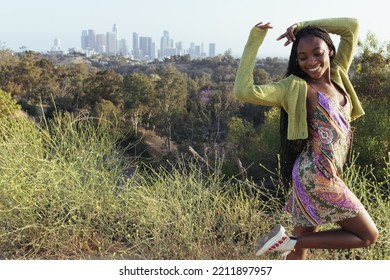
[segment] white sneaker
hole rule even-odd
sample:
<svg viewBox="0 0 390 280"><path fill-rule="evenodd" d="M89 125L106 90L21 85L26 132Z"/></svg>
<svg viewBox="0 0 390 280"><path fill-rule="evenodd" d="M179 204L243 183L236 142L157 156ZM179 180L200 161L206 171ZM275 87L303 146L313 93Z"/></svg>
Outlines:
<svg viewBox="0 0 390 280"><path fill-rule="evenodd" d="M279 224L277 224L269 233L261 237L256 248L256 255L258 256L268 252L280 251L285 253L282 255L286 255L290 253L290 251L294 250L295 245L297 241L296 237L290 237L286 235L284 227Z"/></svg>

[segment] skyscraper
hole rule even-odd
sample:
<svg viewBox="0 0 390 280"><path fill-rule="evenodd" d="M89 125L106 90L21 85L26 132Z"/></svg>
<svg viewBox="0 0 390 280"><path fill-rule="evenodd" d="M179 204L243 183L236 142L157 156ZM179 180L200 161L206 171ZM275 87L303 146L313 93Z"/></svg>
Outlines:
<svg viewBox="0 0 390 280"><path fill-rule="evenodd" d="M151 37L139 37L139 47L142 53L142 58L148 60L150 60L154 58L155 56L154 52L153 54L154 49Z"/></svg>
<svg viewBox="0 0 390 280"><path fill-rule="evenodd" d="M119 54L126 57L129 53L128 49L127 40L125 39L121 39L119 42L118 46L118 50Z"/></svg>
<svg viewBox="0 0 390 280"><path fill-rule="evenodd" d="M95 30L90 29L89 31L88 29L88 47L90 50L94 50L95 48L96 37L95 34Z"/></svg>
<svg viewBox="0 0 390 280"><path fill-rule="evenodd" d="M215 57L216 53L216 47L215 43L209 43L209 57Z"/></svg>
<svg viewBox="0 0 390 280"><path fill-rule="evenodd" d="M96 52L101 53L106 53L107 49L107 39L105 34L97 34L96 37Z"/></svg>
<svg viewBox="0 0 390 280"><path fill-rule="evenodd" d="M87 30L83 30L82 32L81 39L81 48L85 50L87 49L88 43L88 32Z"/></svg>
<svg viewBox="0 0 390 280"><path fill-rule="evenodd" d="M114 57L117 53L117 33L113 32L107 32L106 37L107 41L107 45L106 52L107 50L107 55L114 55Z"/></svg>
<svg viewBox="0 0 390 280"><path fill-rule="evenodd" d="M60 40L59 38L55 38L54 40L54 44L51 49L52 52L61 52L62 50Z"/></svg>
<svg viewBox="0 0 390 280"><path fill-rule="evenodd" d="M140 58L139 41L138 33L134 32L133 33L133 50L132 52L134 59L138 59Z"/></svg>
<svg viewBox="0 0 390 280"><path fill-rule="evenodd" d="M169 32L167 31L163 31L163 36L161 37L160 44L160 57L158 58L162 58L166 56L166 51L168 47L169 49L169 42L170 44L169 36Z"/></svg>

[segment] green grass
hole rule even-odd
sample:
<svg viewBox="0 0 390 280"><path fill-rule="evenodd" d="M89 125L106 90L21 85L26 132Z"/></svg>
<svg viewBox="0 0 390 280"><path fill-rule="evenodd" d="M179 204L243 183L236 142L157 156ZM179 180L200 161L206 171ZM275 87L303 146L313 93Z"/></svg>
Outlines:
<svg viewBox="0 0 390 280"><path fill-rule="evenodd" d="M120 136L109 123L82 117L75 118L67 115L39 126L24 117L4 117L0 121L0 258L5 259L213 259L255 259L253 249L258 237L269 230L277 222L282 222L290 230L289 216L283 211L283 202L277 198L261 183L223 178L218 166L214 171L205 172L200 163L181 160L176 164L155 169L144 166L126 157L116 144ZM311 250L308 257L314 259L390 259L389 228L390 221L388 191L390 168L388 158L385 169L386 178L384 182L375 181L370 168L360 168L353 162L346 170L345 179L365 205L380 229L380 241L368 249L344 250ZM245 191L249 188L255 189L258 197L249 197ZM265 256L271 259L277 259L278 255Z"/></svg>

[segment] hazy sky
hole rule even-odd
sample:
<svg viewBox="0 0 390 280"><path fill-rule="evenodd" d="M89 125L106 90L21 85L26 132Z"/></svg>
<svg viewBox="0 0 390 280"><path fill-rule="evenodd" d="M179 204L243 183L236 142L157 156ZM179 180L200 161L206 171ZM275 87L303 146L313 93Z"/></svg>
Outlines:
<svg viewBox="0 0 390 280"><path fill-rule="evenodd" d="M323 1L317 0L167 0L66 0L62 1L44 0L0 0L0 40L2 45L17 51L23 46L30 50L45 52L50 49L55 38L59 38L63 49L74 47L80 47L81 30L93 29L98 33L105 33L111 30L114 23L117 25L119 38L126 38L131 49L132 33L136 32L141 36L152 37L158 49L163 30L169 31L170 37L183 42L185 49L189 47L190 42L203 43L207 51L209 42L216 43L216 53L222 53L228 49L235 55L240 56L252 26L259 21L270 21L275 28L269 32L260 52L260 56L287 56L290 50L285 48L275 39L292 23L305 20L340 16L355 17L360 20L360 38L364 39L369 30L379 38L380 42L386 42L390 41L387 0L327 0Z"/></svg>

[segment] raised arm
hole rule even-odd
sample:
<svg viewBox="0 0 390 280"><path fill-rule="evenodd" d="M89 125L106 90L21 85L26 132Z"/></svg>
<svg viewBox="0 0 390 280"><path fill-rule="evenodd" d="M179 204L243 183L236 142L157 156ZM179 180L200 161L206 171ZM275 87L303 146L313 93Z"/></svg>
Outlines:
<svg viewBox="0 0 390 280"><path fill-rule="evenodd" d="M306 26L313 25L322 27L330 33L340 36L340 42L337 49L335 60L334 62L344 69L344 70L348 71L353 59L358 39L359 25L357 19L343 17L345 18L335 18L323 19L308 21L297 23L297 31Z"/></svg>
<svg viewBox="0 0 390 280"><path fill-rule="evenodd" d="M251 31L247 42L245 46L237 72L234 87L234 93L237 98L243 101L260 105L271 106L281 106L285 91L282 84L275 83L264 85L254 85L253 72L256 60L257 52L267 33L268 29L273 27L268 23L264 24L259 22Z"/></svg>

